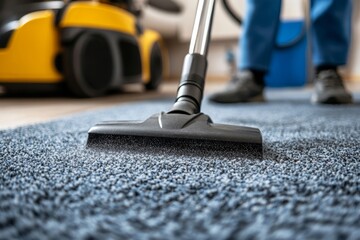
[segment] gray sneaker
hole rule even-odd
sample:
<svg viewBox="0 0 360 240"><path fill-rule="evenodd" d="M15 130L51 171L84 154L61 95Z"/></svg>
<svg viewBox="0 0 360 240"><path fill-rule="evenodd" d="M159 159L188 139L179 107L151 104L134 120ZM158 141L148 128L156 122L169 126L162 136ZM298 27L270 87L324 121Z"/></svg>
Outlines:
<svg viewBox="0 0 360 240"><path fill-rule="evenodd" d="M264 101L264 96L263 94L264 86L259 85L255 82L253 72L246 70L237 73L222 91L210 95L209 100L218 103L230 103L253 102L257 102Z"/></svg>
<svg viewBox="0 0 360 240"><path fill-rule="evenodd" d="M311 102L317 104L347 104L352 103L353 99L351 94L345 89L342 78L336 70L325 70L320 72L317 76L315 80L315 89L313 94L311 98Z"/></svg>

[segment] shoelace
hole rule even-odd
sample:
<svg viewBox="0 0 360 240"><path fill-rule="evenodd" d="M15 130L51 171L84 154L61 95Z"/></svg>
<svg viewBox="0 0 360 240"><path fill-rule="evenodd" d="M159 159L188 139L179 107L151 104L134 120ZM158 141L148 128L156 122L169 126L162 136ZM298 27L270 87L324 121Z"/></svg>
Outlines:
<svg viewBox="0 0 360 240"><path fill-rule="evenodd" d="M339 74L335 71L331 70L328 70L321 73L320 72L319 80L325 88L332 88L343 87L343 83L341 78Z"/></svg>
<svg viewBox="0 0 360 240"><path fill-rule="evenodd" d="M241 79L237 76L239 75L234 74L236 75L233 75L230 81L231 85L232 84L239 82Z"/></svg>
<svg viewBox="0 0 360 240"><path fill-rule="evenodd" d="M230 83L243 83L248 81L248 78L244 77L246 78L243 77L241 73L235 73L232 77L230 81Z"/></svg>

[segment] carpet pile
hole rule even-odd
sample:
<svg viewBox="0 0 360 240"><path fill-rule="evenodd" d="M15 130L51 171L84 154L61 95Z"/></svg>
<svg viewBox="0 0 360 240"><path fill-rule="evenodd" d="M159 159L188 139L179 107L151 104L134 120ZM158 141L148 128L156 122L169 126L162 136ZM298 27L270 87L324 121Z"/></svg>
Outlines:
<svg viewBox="0 0 360 240"><path fill-rule="evenodd" d="M105 120L129 120L144 119L153 114L170 108L172 101L167 99L129 104L93 112L84 113L47 123L17 128L0 132L0 239L24 238L29 239L328 239L360 239L360 95L355 95L357 104L345 106L316 106L309 104L309 94L295 91L268 91L269 102L265 103L214 105L204 101L203 111L211 116L214 122L242 125L261 128L264 140L264 156L263 160L243 158L232 154L213 154L210 150L200 153L193 149L188 151L156 148L143 151L129 150L104 152L85 149L88 129L95 123Z"/></svg>

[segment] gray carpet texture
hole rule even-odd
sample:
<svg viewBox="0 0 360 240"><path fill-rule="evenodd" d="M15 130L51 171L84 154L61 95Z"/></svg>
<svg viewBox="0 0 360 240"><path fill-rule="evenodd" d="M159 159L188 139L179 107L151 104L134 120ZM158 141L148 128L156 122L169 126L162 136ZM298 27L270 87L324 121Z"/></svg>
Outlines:
<svg viewBox="0 0 360 240"><path fill-rule="evenodd" d="M264 140L264 159L252 159L230 154L193 149L159 148L141 150L97 151L85 148L88 129L95 123L105 120L143 120L154 113L169 110L173 99L162 99L145 102L137 102L97 111L84 113L54 121L0 132L0 239L206 239L360 239L360 94L355 95L356 104L343 106L316 106L309 103L310 92L294 90L271 90L267 93L269 101L264 103L217 105L204 100L203 111L211 116L214 122L242 125L261 128Z"/></svg>

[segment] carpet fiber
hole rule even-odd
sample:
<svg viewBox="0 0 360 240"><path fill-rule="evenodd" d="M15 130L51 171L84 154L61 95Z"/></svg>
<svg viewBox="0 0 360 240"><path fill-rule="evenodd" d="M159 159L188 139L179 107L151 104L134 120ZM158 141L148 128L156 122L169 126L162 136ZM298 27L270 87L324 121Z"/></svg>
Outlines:
<svg viewBox="0 0 360 240"><path fill-rule="evenodd" d="M24 238L29 239L238 239L360 239L360 95L356 95L357 104L346 106L315 106L308 103L309 93L290 90L268 92L269 102L258 104L213 105L204 100L203 111L211 116L215 122L259 127L262 131L264 140L264 160L247 159L233 155L211 153L211 148L206 152L198 152L194 149L184 150L158 148L141 151L127 149L119 152L98 152L84 148L87 137L87 130L98 121L120 119L125 120L145 119L153 113L169 109L172 101L168 99L148 102L133 103L109 109L81 114L48 123L14 129L0 132L0 239Z"/></svg>

